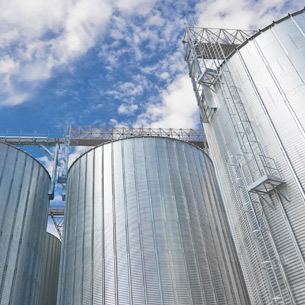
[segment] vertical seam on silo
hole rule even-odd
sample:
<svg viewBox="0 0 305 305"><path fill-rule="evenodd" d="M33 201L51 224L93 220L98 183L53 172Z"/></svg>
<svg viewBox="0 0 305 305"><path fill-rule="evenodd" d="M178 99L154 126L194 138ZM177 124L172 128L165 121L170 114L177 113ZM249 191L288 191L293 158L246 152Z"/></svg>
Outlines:
<svg viewBox="0 0 305 305"><path fill-rule="evenodd" d="M160 294L160 300L162 305L164 304L163 297L163 292L161 282L160 266L159 262L159 258L157 252L157 245L156 238L155 234L156 234L155 228L155 224L154 220L152 204L151 199L151 191L148 179L147 166L146 147L146 143L144 138L142 138L143 148L144 156L145 168L146 180L148 191L149 197L148 195L150 208L151 215L151 219L153 235L154 247L155 247L154 251L156 258L158 269L157 267L159 284Z"/></svg>
<svg viewBox="0 0 305 305"><path fill-rule="evenodd" d="M86 204L87 184L87 170L88 154L87 154L82 158L85 158L85 166L84 179L85 177L84 185L83 204L83 223L82 242L82 257L80 269L82 273L81 276L81 303L79 304L83 304L84 285L85 261L85 243L86 223L86 215L87 209Z"/></svg>
<svg viewBox="0 0 305 305"><path fill-rule="evenodd" d="M184 144L176 142L177 141L171 140L173 141L173 145L175 149L175 157L176 163L178 170L179 182L180 180L181 189L183 196L183 201L187 211L189 217L189 221L188 225L190 230L191 240L193 248L197 270L201 288L202 288L201 291L202 295L201 295L203 302L205 298L202 280L201 276L201 272L199 270L199 264L198 259L197 250L195 246L194 235L193 228L191 224L192 220L191 217L190 208L186 198L185 189L184 185L182 181L181 173L179 165L178 156L178 152L177 154L178 149L177 145L181 145L183 154L185 158ZM190 272L187 264L187 272L189 279L190 277ZM193 192L192 184L191 184L193 200L195 201L194 195ZM186 159L184 159L184 162L186 166L187 171L188 169ZM188 171L188 179L190 182L190 175ZM192 289L190 284L191 291L190 289L190 292L192 297Z"/></svg>
<svg viewBox="0 0 305 305"><path fill-rule="evenodd" d="M209 279L213 289L214 297L214 301L217 302L217 300L215 294L215 287L210 265L209 258L207 254L209 249L208 250L207 244L205 238L205 228L206 227L202 226L202 222L200 222L201 230L202 243L203 243L206 255L205 260L206 260L207 268L209 272ZM190 161L186 163L189 170L189 162L191 162L194 164L194 170L193 175L197 174L196 175L199 182L199 189L201 193L203 201L204 201L205 196L204 195L204 189L201 187L205 186L201 184L199 176L198 169L194 155L194 151L191 151L189 160ZM200 215L199 204L195 207L197 208L198 215ZM209 303L208 299L206 299L207 304ZM202 220L203 222L206 220ZM205 209L205 204L204 207ZM191 160L192 157L192 161Z"/></svg>
<svg viewBox="0 0 305 305"><path fill-rule="evenodd" d="M70 194L74 187L74 183L70 186L69 180L69 176L68 175L67 188L67 201L64 208L65 219L64 220L64 226L63 243L61 244L60 253L60 258L58 274L57 297L57 303L62 305L62 301L65 297L64 296L67 279L66 277L67 273L67 266L66 264L68 252L70 252L68 243L67 238L65 238L66 235L69 236L72 229L71 226L71 221L68 220L68 214L70 218L71 217L72 217L70 210L71 203L70 202ZM73 265L73 262L71 262L71 265ZM61 274L61 277L59 277L59 274ZM77 208L76 206L75 209Z"/></svg>
<svg viewBox="0 0 305 305"><path fill-rule="evenodd" d="M6 161L8 154L8 152L10 148L8 145L5 145L6 150L4 159L3 164L1 171L0 180L0 185L1 185L4 173L4 169L5 167Z"/></svg>
<svg viewBox="0 0 305 305"><path fill-rule="evenodd" d="M185 146L186 145L182 145L182 148L184 159L186 166L188 177L191 187L193 200L194 202L194 206L198 220L200 228L200 236L202 240L203 244L204 242L203 229L200 222L199 216L200 214L198 210L198 204L199 204L196 200L194 194L194 190L190 172L188 160L189 158L186 157ZM200 266L197 250L197 249L194 245L194 250L196 258L197 270L199 270L199 275L200 283L202 290L202 294L203 300L207 305L207 301L204 289L203 281L202 276L203 276L200 269L199 264ZM192 231L192 239L193 237L193 228L191 225L190 227ZM190 157L193 153L193 148L192 151L189 155ZM190 215L189 205L187 204L188 209Z"/></svg>
<svg viewBox="0 0 305 305"><path fill-rule="evenodd" d="M210 181L211 191L212 197L214 198L214 202L216 202L215 209L211 209L216 229L216 235L218 236L217 240L222 242L219 242L219 246L221 253L223 257L224 265L226 271L225 276L226 280L223 284L228 283L233 300L237 303L236 294L238 295L234 289L235 285L232 285L231 278L231 274L229 270L230 266L232 266L228 249L230 249L230 242L223 236L222 232L219 232L219 228L227 233L225 234L229 239L226 229L222 226L226 226L227 222L221 220L224 220L224 216L220 207L222 203L219 199L218 201L217 191L215 187L215 182L213 173L211 171L211 165L208 160L204 159L205 165L206 170L207 168L208 176ZM236 284L237 282L235 276L235 270L233 270L233 277ZM222 247L224 243L226 247ZM216 208L216 214L214 213ZM217 220L219 222L216 224Z"/></svg>
<svg viewBox="0 0 305 305"><path fill-rule="evenodd" d="M178 222L177 221L178 226L179 236L182 247L182 252L184 264L184 267L186 271L187 275L188 275L188 270L185 255L183 240L181 230L181 225L179 220L179 216L177 204L177 200L172 179L173 174L172 173L172 168L169 160L169 156L168 147L170 142L169 141L171 140L166 140L165 144L166 150L165 148L166 154L166 161L168 166L170 185L171 183L172 194L174 201L174 206L176 215ZM193 304L192 295L190 285L189 277L187 276L187 279L186 279L188 286L190 298L191 303ZM175 156L176 156L176 152L174 148L174 152ZM174 144L173 146L176 148L176 147ZM175 157L176 160L177 157Z"/></svg>
<svg viewBox="0 0 305 305"><path fill-rule="evenodd" d="M123 183L123 190L124 202L124 206L125 212L124 210L125 218L125 233L126 243L127 261L128 267L127 265L128 273L128 279L129 283L128 287L129 293L129 301L131 305L133 300L132 295L132 289L131 268L130 256L129 237L129 233L128 218L126 190L126 182L125 173L126 167L125 169L124 150L124 145L125 141L121 141L121 158L122 162L121 167L122 165Z"/></svg>
<svg viewBox="0 0 305 305"><path fill-rule="evenodd" d="M39 167L37 172L37 176L35 186L33 205L32 209L34 211L39 209L35 206L39 204L39 203L37 199L38 191L37 191L40 180L39 177L40 176L39 174L42 169L42 167ZM31 296L33 295L35 290L33 286L32 288L29 295L29 300L32 300L33 297ZM32 213L31 218L31 223L33 223L36 221L34 213ZM39 270L35 269L34 269L37 275L37 273L41 273L41 268L42 268L41 263L40 263ZM39 245L40 241L40 238L37 238L34 248L36 248L36 245ZM44 243L45 241L45 232L41 231L41 234L44 233L43 238ZM33 262L34 260L34 256L38 254L39 253L34 253L32 254L33 258ZM40 255L39 259L41 262L42 257L41 258L42 254L41 252ZM35 163L34 159L32 160L33 164ZM36 291L38 291L38 288L36 286ZM47 212L45 216L46 218L47 216Z"/></svg>
<svg viewBox="0 0 305 305"><path fill-rule="evenodd" d="M226 234L224 241L226 248L223 249L227 253L228 261L229 261L228 268L232 269L235 283L239 283L239 275L242 275L242 280L244 275L240 274L241 268L238 260L237 263L240 270L236 270L233 267L235 263L235 253L237 253L231 233L229 229L229 224L221 194L218 183L216 177L212 161L208 164L209 175L212 182L213 180L213 188L220 202L217 206L217 210L219 215L221 215L221 223L224 223L227 230L225 230ZM239 289L236 291L237 286L241 287L244 300L248 300L248 297L244 290L245 287L241 284L232 287L234 291L238 297L239 304L243 305L240 302L242 298L240 295ZM230 276L232 272L228 271L228 276ZM228 243L227 237L230 241ZM230 263L233 261L233 264ZM235 299L235 294L234 297Z"/></svg>
<svg viewBox="0 0 305 305"><path fill-rule="evenodd" d="M37 182L38 178L37 180L37 177L34 186L34 198L32 202L33 202L33 205L29 207L33 210L35 209L35 206L37 194L38 183ZM30 291L28 295L27 294L29 300L31 300L31 295L33 291L35 289L32 289L32 291ZM28 304L26 302L28 301L25 296L24 302L26 303L24 304ZM32 222L33 220L33 214L30 216L31 220ZM30 266L30 264L28 264L27 267L28 269ZM32 160L33 164L33 168L34 166L34 160ZM23 279L25 279L25 275L23 275ZM39 169L38 171L37 175L38 177ZM34 177L31 176L33 180ZM33 257L33 254L37 254L35 253L32 254ZM30 256L30 260L31 262L31 258ZM37 241L36 242L37 244ZM35 249L35 246L34 247Z"/></svg>
<svg viewBox="0 0 305 305"><path fill-rule="evenodd" d="M42 282L43 280L44 285L42 288L45 294L45 290L48 297L47 304L43 304L45 305L49 304L50 300L51 297L52 299L52 295L50 295L51 291L50 290L52 289L46 289L46 287L50 287L50 285L52 285L51 279L54 275L54 268L51 269L49 273L47 273L47 266L51 265L54 266L54 254L53 241L48 233L44 233L46 234L45 247L44 255L43 270L43 277Z"/></svg>
<svg viewBox="0 0 305 305"><path fill-rule="evenodd" d="M92 152L92 179L91 198L92 202L91 221L91 258L90 287L90 302L94 303L93 302L93 287L95 278L94 275L95 274L94 269L94 250L95 245L94 242L95 232L94 227L95 213L95 195L94 197L95 191L95 154L96 150L94 149Z"/></svg>
<svg viewBox="0 0 305 305"><path fill-rule="evenodd" d="M45 267L52 265L53 267L49 273L47 273L46 269L45 271L43 274L43 275L45 279L44 283L45 283L44 289L46 289L46 287L51 287L52 283L52 278L54 278L55 269L54 266L55 258L54 251L54 241L51 236L45 233L46 234L45 251L44 250L45 254L44 255L46 256L45 261ZM52 293L51 289L48 289L48 300L46 305L50 303L50 299L52 299L53 295L50 293Z"/></svg>
<svg viewBox="0 0 305 305"><path fill-rule="evenodd" d="M104 163L104 146L102 146L101 149L101 164L102 162L101 171L101 188L102 192L101 195L102 199L101 204L102 205L101 210L102 215L101 216L101 222L102 220L101 229L101 234L102 244L101 248L102 254L102 288L101 286L102 292L102 305L105 305L105 231L104 233L105 227L105 216L104 211L105 207L104 192L104 178L105 174Z"/></svg>
<svg viewBox="0 0 305 305"><path fill-rule="evenodd" d="M46 208L45 213L41 215L43 217L39 217L40 222L39 227L43 227L44 229L45 230L40 230L40 235L37 239L38 246L40 243L40 249L39 253L37 250L36 256L39 258L40 262L40 266L38 270L36 272L39 274L38 279L37 291L38 291L37 295L36 304L38 301L40 284L44 275L43 274L43 264L45 252L46 235L46 230L48 215L49 199L46 204ZM39 166L39 170L37 174L37 182L36 187L40 186L43 180L40 178L41 174L44 169L43 167ZM36 197L35 203L37 200L37 205L41 204L40 203L40 200L42 200L41 195L45 195L40 193L37 199ZM40 208L34 208L34 211L38 210ZM36 193L38 196L38 192L36 189ZM34 219L32 223L36 222L35 221ZM42 239L42 242L38 242L41 241Z"/></svg>
<svg viewBox="0 0 305 305"><path fill-rule="evenodd" d="M133 165L134 171L135 187L135 191L137 207L137 216L138 224L139 236L141 255L141 262L142 274L144 290L145 305L149 304L148 303L147 294L147 289L146 285L147 285L146 279L145 268L145 262L143 253L144 253L143 243L142 226L141 218L140 214L140 210L138 194L138 180L136 171L137 163L135 159L135 141L132 141L132 149Z"/></svg>
<svg viewBox="0 0 305 305"><path fill-rule="evenodd" d="M115 294L115 305L119 305L118 287L118 283L117 262L117 255L116 226L116 215L115 208L116 204L115 199L115 183L114 162L114 151L113 142L109 145L111 145L111 169L112 189L112 208L113 228L113 240L114 270L114 274Z"/></svg>
<svg viewBox="0 0 305 305"><path fill-rule="evenodd" d="M214 293L214 298L216 303L219 304L218 297L217 297L215 281L210 264L210 258L209 260L210 255L208 254L209 252L209 248L208 250L206 241L205 236L205 234L203 237L204 239L203 239L206 246L207 263L209 271L212 284ZM205 181L202 181L199 174L198 168L196 162L197 164L194 154L193 150L192 152L192 155L195 166L198 179L199 182L201 186L202 186L206 185ZM207 192L206 188L204 191L202 188L200 188L203 200L204 199L206 198L205 192L206 194ZM208 222L210 221L210 220L207 214L206 214ZM199 160L200 166L201 164L201 169L203 169L201 162ZM209 223L207 224L210 229L210 233L211 231L210 225ZM210 202L209 200L206 201ZM212 238L212 233L211 236Z"/></svg>
<svg viewBox="0 0 305 305"><path fill-rule="evenodd" d="M169 248L168 236L167 231L168 233L167 226L167 219L166 215L165 202L164 198L161 174L160 165L160 159L159 152L157 148L156 139L154 139L155 147L155 153L157 161L158 182L159 190L160 188L161 204L163 209L164 219L165 217L164 221L166 244L168 250ZM173 286L175 302L178 304L178 300L177 289L176 284L174 271L171 265L171 278ZM163 143L162 139L159 143Z"/></svg>
<svg viewBox="0 0 305 305"><path fill-rule="evenodd" d="M18 156L18 151L16 150L15 152L16 154L13 168L12 172L12 176L9 184L9 188L7 192L6 201L4 198L5 206L4 211L1 223L0 232L2 235L3 233L3 226L4 224L9 203L9 199L11 194L14 177L16 169L16 167ZM1 288L0 290L0 295L1 293ZM5 169L5 166L4 167Z"/></svg>
<svg viewBox="0 0 305 305"><path fill-rule="evenodd" d="M74 224L74 239L75 237L74 244L74 262L73 275L72 279L73 279L72 299L72 304L74 305L75 303L75 293L76 277L77 265L76 267L77 248L77 239L76 239L78 228L79 230L77 221L79 209L80 203L79 205L80 190L80 186L81 176L80 178L81 170L81 163L79 160L78 165L78 173L77 178L78 182L77 195L76 212L76 216L77 214ZM67 274L68 265L67 267L66 265L66 270L65 274ZM67 292L66 288L64 292L63 290L63 295ZM71 210L72 208L73 202L72 204L71 202ZM63 304L61 305L65 305L67 304ZM66 297L63 298L66 299Z"/></svg>
<svg viewBox="0 0 305 305"><path fill-rule="evenodd" d="M211 235L213 238L213 243L215 251L217 262L220 277L222 284L222 289L225 297L226 295L225 282L223 278L223 275L221 271L220 272L221 269L219 257L219 254L217 250L217 243L218 239L214 237L216 237L218 236L217 231L217 225L214 223L216 231L213 230L211 226L211 221L212 223L214 219L211 219L211 217L209 217L209 226L211 231ZM206 185L207 185L206 191L209 200L207 201L212 202L212 190L210 190L210 184L205 182L207 182L207 171L204 171L202 176ZM204 165L206 160L203 161L200 157L199 160L200 165L201 163L201 168L206 168L203 164L204 161ZM211 214L213 214L212 208L211 210L210 208Z"/></svg>
<svg viewBox="0 0 305 305"><path fill-rule="evenodd" d="M0 291L0 303L1 305L1 301L4 287L7 269L9 257L10 257L11 246L14 232L16 222L16 218L18 211L20 195L22 187L22 181L19 186L19 187L16 204L14 214L14 216L11 228L9 244L6 252L6 256L4 268L4 271L2 275ZM14 167L12 179L9 190L7 199L6 206L8 205L12 187L13 181L15 174L16 166L18 158L19 153L18 150L16 153L16 157ZM24 162L23 166L21 182L25 172L26 159L26 156ZM5 221L5 214L4 212L3 219L1 226L1 232L3 235L3 229L2 227ZM5 167L4 165L3 168ZM11 289L12 291L12 286Z"/></svg>
<svg viewBox="0 0 305 305"><path fill-rule="evenodd" d="M20 250L22 242L22 237L23 237L25 221L27 214L28 205L30 190L32 183L32 179L30 179L29 184L29 186L27 190L25 205L22 223L21 230L21 234L17 251L17 256L15 268L14 273L14 277L12 287L12 291L14 291L14 287L16 282L16 277L18 266L20 255ZM34 167L34 160L31 164L30 176L31 178L33 173ZM12 305L13 296L13 292L10 296L9 305Z"/></svg>

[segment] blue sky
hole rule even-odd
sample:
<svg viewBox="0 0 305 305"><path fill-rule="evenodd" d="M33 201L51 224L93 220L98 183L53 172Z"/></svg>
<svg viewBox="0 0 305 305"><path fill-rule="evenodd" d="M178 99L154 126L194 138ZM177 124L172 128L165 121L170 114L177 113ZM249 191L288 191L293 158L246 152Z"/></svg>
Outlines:
<svg viewBox="0 0 305 305"><path fill-rule="evenodd" d="M0 0L0 129L51 131L62 131L67 124L74 126L120 126L189 128L200 127L196 103L183 56L182 40L186 19L190 25L195 23L199 26L249 29L261 28L286 15L302 8L300 1L268 0L251 1L239 0L208 0L204 1L182 0L169 1L121 0L114 1L96 0ZM81 148L73 152L72 159L79 155ZM49 164L45 157L39 156L48 168Z"/></svg>

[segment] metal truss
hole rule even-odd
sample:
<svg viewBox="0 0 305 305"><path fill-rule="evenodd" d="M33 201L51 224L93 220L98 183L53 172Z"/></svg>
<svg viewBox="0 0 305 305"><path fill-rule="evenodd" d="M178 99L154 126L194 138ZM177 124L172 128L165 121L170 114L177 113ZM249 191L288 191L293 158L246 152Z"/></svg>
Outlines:
<svg viewBox="0 0 305 305"><path fill-rule="evenodd" d="M202 129L174 129L170 128L166 129L160 128L137 128L115 127L80 127L82 126L70 130L70 146L93 146L98 145L102 143L126 138L139 137L149 137L153 136L160 137L167 137L182 140L193 144L202 148L207 148L206 138L204 133Z"/></svg>
<svg viewBox="0 0 305 305"><path fill-rule="evenodd" d="M18 146L54 146L57 144L67 144L67 140L69 140L69 146L95 146L110 141L134 137L148 137L152 136L161 137L167 137L177 139L191 143L202 148L207 148L207 144L205 135L203 129L174 129L170 128L166 129L162 128L137 128L115 127L86 127L80 126L74 129L69 127L66 134L53 134L45 133L45 134L34 132L31 134L28 132L0 131L0 142L4 142L10 144Z"/></svg>
<svg viewBox="0 0 305 305"><path fill-rule="evenodd" d="M112 141L126 138L139 137L167 137L181 140L192 144L202 149L207 153L208 147L205 135L203 129L174 129L170 128L166 129L158 128L136 128L114 127L84 127L80 126L74 129L69 126L65 133L45 133L29 131L18 131L0 130L0 142L2 142L20 147L27 146L38 147L43 150L53 163L50 186L48 192L50 200L54 199L55 186L57 182L62 185L62 201L66 201L66 188L69 156L70 146L95 146ZM64 207L55 206L51 204L49 208L49 215L52 219L61 240L62 238L62 231L64 223ZM59 157L60 151L62 159L59 165ZM49 147L53 148L52 152Z"/></svg>
<svg viewBox="0 0 305 305"><path fill-rule="evenodd" d="M48 194L51 200L54 199L55 182L62 184L62 199L65 200L66 194L66 187L68 167L69 153L71 146L95 146L112 141L126 138L139 137L150 137L152 136L173 138L188 142L199 147L207 152L208 147L205 135L202 129L187 129L137 128L113 127L84 127L80 126L74 129L69 126L65 134L37 133L38 132L21 131L17 132L0 130L0 141L17 146L36 146L42 149L45 153L53 162L53 168L51 176L51 181ZM60 149L62 152L62 162L58 171L58 161ZM50 151L48 147L54 147L54 153Z"/></svg>
<svg viewBox="0 0 305 305"><path fill-rule="evenodd" d="M191 27L187 27L183 42L186 43L191 40L193 41L195 48L197 57L205 59L216 59L216 57L211 50L211 44L220 44L224 52L225 57L228 57L235 49L237 47L259 31L255 30L250 30L228 29L209 28Z"/></svg>

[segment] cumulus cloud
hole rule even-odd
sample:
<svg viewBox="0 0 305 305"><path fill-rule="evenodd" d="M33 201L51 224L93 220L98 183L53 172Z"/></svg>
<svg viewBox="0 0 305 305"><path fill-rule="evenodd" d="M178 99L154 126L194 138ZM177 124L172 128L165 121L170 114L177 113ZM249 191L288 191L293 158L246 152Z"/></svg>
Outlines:
<svg viewBox="0 0 305 305"><path fill-rule="evenodd" d="M185 75L178 75L174 82L169 85L167 89L162 92L162 103L152 103L148 104L145 112L138 116L135 126L144 127L159 128L194 128L199 126L199 119L198 108L197 106L189 77Z"/></svg>
<svg viewBox="0 0 305 305"><path fill-rule="evenodd" d="M149 1L143 0L55 0L51 1L33 0L29 1L17 0L0 2L0 50L2 55L0 62L0 80L2 84L0 91L0 105L14 105L19 104L28 99L36 85L52 76L54 68L69 64L74 59L86 53L89 48L93 47L100 38L109 35L102 45L100 54L105 60L108 71L122 67L122 60L129 54L128 63L145 74L159 77L168 86L179 73L185 72L185 66L182 59L182 47L180 42L184 26L183 19L185 11L193 11L198 25L208 27L246 28L259 28L267 25L273 20L280 18L288 9L292 12L298 8L299 4L296 0L288 2L284 0L260 0L255 2L246 0L210 0L198 2L193 9L188 1L176 0L174 8L172 3L164 3L154 0ZM133 95L140 96L145 88L142 83L131 82L121 82L116 98L120 98ZM111 20L111 27L105 32L108 20ZM160 58L155 59L155 54L160 54Z"/></svg>
<svg viewBox="0 0 305 305"><path fill-rule="evenodd" d="M18 92L20 83L30 83L33 87L35 83L50 77L54 67L66 64L73 59L85 53L88 49L94 45L98 37L104 29L103 25L109 20L113 9L107 1L93 0L62 1L62 0L47 1L33 0L29 1L13 0L0 5L0 49L2 54L6 54L0 62L0 79L4 85L0 88L1 104L7 105L20 103L28 97L29 93L25 92Z"/></svg>
<svg viewBox="0 0 305 305"><path fill-rule="evenodd" d="M118 0L114 3L116 3L117 8L127 13L139 14L144 15L148 14L154 6L156 0L146 1L148 0Z"/></svg>
<svg viewBox="0 0 305 305"><path fill-rule="evenodd" d="M121 104L118 109L118 113L121 114L125 114L129 115L134 113L138 108L138 105L134 104Z"/></svg>
<svg viewBox="0 0 305 305"><path fill-rule="evenodd" d="M296 0L289 1L285 0L276 0L272 1L268 0L251 1L243 0L206 0L208 1L201 2L197 4L195 9L197 13L198 25L203 27L224 28L251 29L262 28L276 20L282 17L284 13L287 13L287 8L291 12L300 9L300 2Z"/></svg>
<svg viewBox="0 0 305 305"><path fill-rule="evenodd" d="M68 164L69 168L75 160L83 154L92 148L91 146L75 146L77 147L70 148L69 160Z"/></svg>
<svg viewBox="0 0 305 305"><path fill-rule="evenodd" d="M102 90L100 91L100 95L105 95L117 100L123 101L126 103L131 103L137 97L141 96L143 93L145 89L149 87L149 83L145 77L140 77L136 75L136 76L132 78L133 83L129 81L127 82L120 82L116 85L117 89L115 90ZM124 106L122 106L122 112L119 109L119 113L123 113L124 113L124 109L128 109ZM131 109L131 110L135 111L135 104ZM130 107L129 105L128 110Z"/></svg>
<svg viewBox="0 0 305 305"><path fill-rule="evenodd" d="M53 165L53 161L49 158L51 157L44 156L36 159L46 168L50 175L52 174Z"/></svg>

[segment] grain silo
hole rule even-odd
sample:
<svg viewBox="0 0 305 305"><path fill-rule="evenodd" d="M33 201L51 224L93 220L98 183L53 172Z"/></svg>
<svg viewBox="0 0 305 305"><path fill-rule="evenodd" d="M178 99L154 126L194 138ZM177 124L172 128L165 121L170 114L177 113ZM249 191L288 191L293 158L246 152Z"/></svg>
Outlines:
<svg viewBox="0 0 305 305"><path fill-rule="evenodd" d="M12 146L0 143L0 258L0 305L7 305L11 304L18 305L31 305L36 304L38 299L39 287L47 221L48 205L49 201L48 196L48 190L50 178L45 168L29 155Z"/></svg>
<svg viewBox="0 0 305 305"><path fill-rule="evenodd" d="M94 148L76 160L69 170L64 235L60 268L60 279L57 305L114 304L137 304L141 305L174 304L179 305L198 304L249 304L249 301L224 212L211 160L199 149L187 143L169 138L153 137L141 137L116 141Z"/></svg>
<svg viewBox="0 0 305 305"><path fill-rule="evenodd" d="M305 298L305 192L305 98L305 14L303 10L285 17L260 31L249 31L188 27L184 38L185 56L201 113L201 117L208 141L211 155L217 174L241 264L251 299L253 304L305 304Z"/></svg>
<svg viewBox="0 0 305 305"><path fill-rule="evenodd" d="M38 305L56 305L57 293L58 285L59 267L60 259L61 241L55 236L47 232L46 235L45 247L44 251L43 260L42 273L38 301Z"/></svg>

